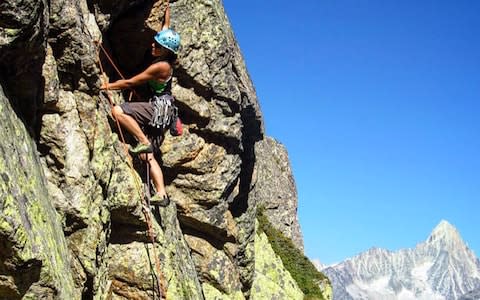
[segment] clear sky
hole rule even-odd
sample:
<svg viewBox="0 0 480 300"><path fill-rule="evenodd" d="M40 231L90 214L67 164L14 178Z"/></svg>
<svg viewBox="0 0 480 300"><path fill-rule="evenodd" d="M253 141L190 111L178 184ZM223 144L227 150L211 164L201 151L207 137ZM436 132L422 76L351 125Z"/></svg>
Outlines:
<svg viewBox="0 0 480 300"><path fill-rule="evenodd" d="M257 92L264 117L267 133L285 145L288 151L299 195L299 218L304 238L306 256L328 264L338 262L375 246L393 250L413 247L424 240L443 218L455 226L473 251L480 256L480 0L401 0L318 0L284 1L223 0L225 7Z"/></svg>

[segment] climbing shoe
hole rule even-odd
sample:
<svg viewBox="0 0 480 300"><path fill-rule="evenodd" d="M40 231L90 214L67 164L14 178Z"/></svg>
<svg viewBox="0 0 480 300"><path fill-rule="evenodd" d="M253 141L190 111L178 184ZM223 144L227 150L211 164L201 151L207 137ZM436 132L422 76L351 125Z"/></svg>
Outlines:
<svg viewBox="0 0 480 300"><path fill-rule="evenodd" d="M154 196L150 198L150 205L165 207L169 205L170 204L170 200L168 196L166 195L162 196L158 194L155 194Z"/></svg>
<svg viewBox="0 0 480 300"><path fill-rule="evenodd" d="M153 148L151 144L148 144L138 143L137 146L133 147L134 148L130 147L129 150L129 152L134 155L137 155L143 153L151 153L153 152Z"/></svg>

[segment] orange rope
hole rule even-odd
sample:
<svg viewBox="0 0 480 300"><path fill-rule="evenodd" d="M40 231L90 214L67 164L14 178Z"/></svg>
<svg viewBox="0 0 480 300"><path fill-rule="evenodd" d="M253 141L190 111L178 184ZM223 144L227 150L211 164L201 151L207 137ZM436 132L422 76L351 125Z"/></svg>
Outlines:
<svg viewBox="0 0 480 300"><path fill-rule="evenodd" d="M125 78L124 76L116 65L111 57L105 49L101 43L98 43L99 47L110 63L114 68L119 76L123 79L125 80ZM132 89L130 93L128 101L130 102L134 93L136 97L138 98L136 99L140 99L140 97L137 92L133 89ZM100 66L101 64L99 54L99 52L97 52L98 56L98 61L100 62ZM108 90L108 85L107 87L107 92ZM103 70L102 73L103 75Z"/></svg>
<svg viewBox="0 0 480 300"><path fill-rule="evenodd" d="M160 296L162 299L166 299L166 288L164 284L165 280L162 273L159 259L156 254L155 243L155 237L152 222L151 214L151 210L146 208L149 207L149 203L145 203L145 196L134 170L133 163L131 159L127 159L130 169L135 180L136 187L142 200L143 204L143 210L147 223L148 228L147 232L152 243L152 249L158 276L156 276L159 289ZM114 103L111 97L110 91L108 87L108 81L104 72L103 66L100 59L99 51L97 51L97 57L102 75L102 82L107 82L106 89L107 93L107 97L110 103L110 107L113 109ZM102 51L122 79L126 79L124 77L113 61L104 48L101 43L97 43ZM126 146L124 147L127 157L131 157L128 154L128 149L126 145L125 139L119 121L115 119L122 143ZM134 90L130 94L129 100L131 99L132 93L136 94ZM149 163L147 160L146 162L148 165ZM148 181L147 184L151 184ZM147 169L148 172L148 166Z"/></svg>
<svg viewBox="0 0 480 300"><path fill-rule="evenodd" d="M100 48L106 56L109 61L114 68L122 79L126 79L125 78L116 65L113 60L108 54L101 43L98 43L98 44ZM100 63L101 65L101 62Z"/></svg>

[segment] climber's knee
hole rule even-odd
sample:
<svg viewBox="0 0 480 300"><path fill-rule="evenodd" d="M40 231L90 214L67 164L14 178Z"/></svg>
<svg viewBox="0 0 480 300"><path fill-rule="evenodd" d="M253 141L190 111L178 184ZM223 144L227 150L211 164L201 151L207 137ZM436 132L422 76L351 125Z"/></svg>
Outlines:
<svg viewBox="0 0 480 300"><path fill-rule="evenodd" d="M122 109L119 105L115 105L114 107L113 105L112 111L112 115L116 118L124 113Z"/></svg>

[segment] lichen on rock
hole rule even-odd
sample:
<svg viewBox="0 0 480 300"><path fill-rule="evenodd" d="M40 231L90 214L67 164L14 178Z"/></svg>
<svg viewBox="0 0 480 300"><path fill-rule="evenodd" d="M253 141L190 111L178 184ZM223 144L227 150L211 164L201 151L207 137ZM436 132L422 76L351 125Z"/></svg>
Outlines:
<svg viewBox="0 0 480 300"><path fill-rule="evenodd" d="M281 260L275 253L269 243L266 235L262 231L255 236L255 279L253 283L251 294L251 299L303 299L303 294L295 281L291 276L289 272L285 269Z"/></svg>
<svg viewBox="0 0 480 300"><path fill-rule="evenodd" d="M120 78L100 47L100 43L127 77L139 73L150 61L151 39L161 24L165 7L164 1L113 1L29 0L0 2L0 119L2 123L0 157L0 298L17 299L151 299L159 296L158 277L165 288L167 299L246 299L250 297L294 297L301 295L262 235L255 230L257 205L288 201L289 213L295 214L296 196L290 170L259 162L266 156L289 160L285 152L266 152L272 142L264 136L263 120L255 91L221 1L180 0L171 2L172 24L182 37L182 46L173 76L173 91L184 128L184 136L174 137L167 133L161 149L161 161L167 191L173 201L167 208L149 207L145 204L146 167L142 161L130 157L124 143L134 143L134 138L119 129L111 114L110 99L115 105L129 100L126 93L116 92L108 94L98 91L102 80ZM300 232L295 216L288 215L286 227L293 237ZM289 182L289 190L278 198L267 192ZM270 167L274 175L282 168L281 176L264 176ZM138 88L138 96L149 96L144 89ZM264 283L270 288L256 291ZM268 268L273 264L275 273Z"/></svg>
<svg viewBox="0 0 480 300"><path fill-rule="evenodd" d="M35 146L23 124L12 109L8 100L0 86L0 121L3 125L0 134L2 141L0 145L0 254L0 294L2 298L23 299L59 296L65 298L78 298L80 293L74 286L71 272L69 267L70 259L65 238L58 217L46 191L46 182Z"/></svg>

